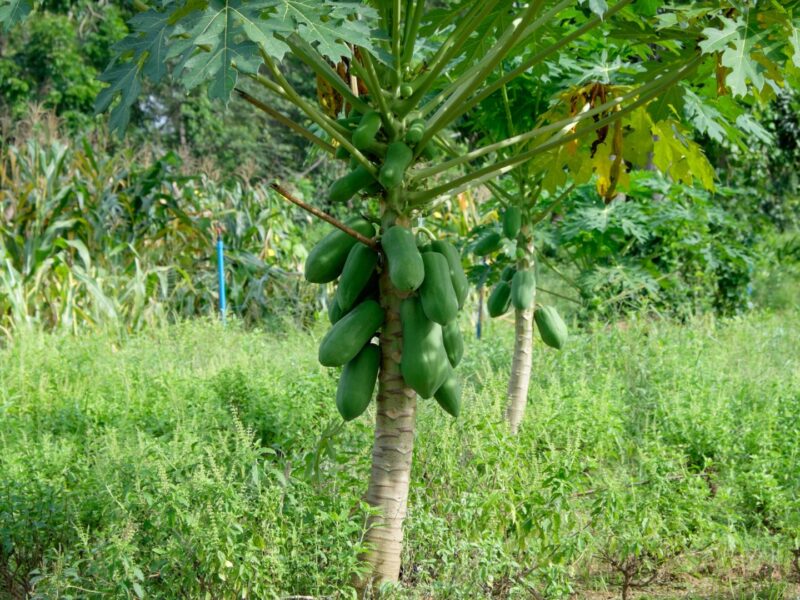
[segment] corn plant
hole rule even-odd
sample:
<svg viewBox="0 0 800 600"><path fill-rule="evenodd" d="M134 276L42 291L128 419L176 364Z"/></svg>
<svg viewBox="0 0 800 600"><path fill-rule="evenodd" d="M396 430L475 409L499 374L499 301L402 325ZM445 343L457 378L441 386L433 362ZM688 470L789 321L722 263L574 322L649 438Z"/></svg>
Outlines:
<svg viewBox="0 0 800 600"><path fill-rule="evenodd" d="M288 209L271 190L234 183L225 186L179 175L177 158L169 154L140 168L133 157L128 151L110 157L96 151L87 140L72 144L55 134L49 142L33 136L21 145L11 145L0 154L0 215L0 325L7 334L21 327L37 325L49 329L75 330L112 323L134 330L166 320L213 313L218 299L212 239L219 229L227 245L227 276L232 312L249 322L263 319L266 314L285 314L287 309L300 320L309 320L314 308L312 292L299 276L299 267L307 253L300 229L306 222Z"/></svg>

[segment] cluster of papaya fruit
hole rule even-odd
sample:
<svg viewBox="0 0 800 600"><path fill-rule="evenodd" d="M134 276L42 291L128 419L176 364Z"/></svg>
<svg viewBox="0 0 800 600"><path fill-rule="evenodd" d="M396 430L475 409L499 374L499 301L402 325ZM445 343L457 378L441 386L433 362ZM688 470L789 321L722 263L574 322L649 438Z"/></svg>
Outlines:
<svg viewBox="0 0 800 600"><path fill-rule="evenodd" d="M468 293L468 282L461 265L460 255L454 246L439 239L419 248L410 229L395 224L385 231L380 240L381 253L338 229L328 234L310 252L305 265L305 277L309 282L326 283L339 279L335 295L329 309L330 329L320 343L318 358L323 366L343 368L337 391L336 405L343 418L349 421L363 414L372 398L380 366L380 349L372 340L385 321L385 312L379 301L378 272L385 268L394 288L403 296L400 313L403 338L401 373L406 384L424 398L434 397L447 412L456 417L460 410L461 389L453 371L463 356L463 341L456 319ZM359 216L347 221L347 225L367 238L374 238L375 232L373 224Z"/></svg>
<svg viewBox="0 0 800 600"><path fill-rule="evenodd" d="M495 318L506 314L512 305L518 310L526 310L534 307L536 284L535 275L532 269L518 270L509 264L502 271L499 282L495 286L487 300L487 308L491 317ZM536 305L534 312L534 320L543 342L549 346L559 349L563 348L568 338L567 326L553 306ZM502 222L503 235L510 240L517 240L521 227L522 215L519 207L509 205L503 213ZM486 256L499 250L502 244L501 234L496 231L490 231L482 236L475 245L474 252L479 256Z"/></svg>
<svg viewBox="0 0 800 600"><path fill-rule="evenodd" d="M376 111L368 111L362 115L353 109L349 116L338 119L338 123L343 129L353 146L372 160L380 163L377 180L364 165L351 155L346 147L339 145L335 155L338 159L349 160L350 172L334 182L329 191L329 199L333 202L345 202L357 193L363 191L368 194L376 194L384 190L391 190L401 185L406 171L413 161L415 147L423 137L425 125L424 118L410 118L402 140L387 141L383 131L383 123L381 115ZM431 158L435 148L429 143L419 152L423 158Z"/></svg>
<svg viewBox="0 0 800 600"><path fill-rule="evenodd" d="M338 410L346 420L352 420L363 413L371 402L380 364L380 352L378 346L372 343L372 339L384 323L385 313L379 302L377 271L379 256L376 251L340 229L335 229L321 240L310 252L305 263L305 278L310 282L324 284L339 279L335 297L329 307L328 315L332 326L320 343L318 357L321 364L330 367L344 366L338 387L336 401ZM373 224L360 216L347 221L346 225L370 240L376 234Z"/></svg>

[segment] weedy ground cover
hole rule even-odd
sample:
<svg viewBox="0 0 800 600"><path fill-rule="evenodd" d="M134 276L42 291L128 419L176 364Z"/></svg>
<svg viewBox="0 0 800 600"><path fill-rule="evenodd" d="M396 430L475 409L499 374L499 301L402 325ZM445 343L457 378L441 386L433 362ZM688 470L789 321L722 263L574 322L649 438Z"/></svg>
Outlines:
<svg viewBox="0 0 800 600"><path fill-rule="evenodd" d="M800 314L759 312L726 321L699 320L683 325L641 319L577 332L560 354L535 343L535 370L528 412L519 436L511 438L501 418L512 330L507 322L493 323L482 341L470 340L464 361L465 399L462 417L453 421L431 401L421 401L401 588L387 593L390 598L447 598L616 597L749 599L798 597L800 544L800 353ZM281 597L292 594L349 598L369 510L360 498L370 462L372 413L344 426L335 408L336 373L316 364L317 332L280 336L197 320L124 337L109 332L74 336L22 334L0 351L0 598L78 598Z"/></svg>

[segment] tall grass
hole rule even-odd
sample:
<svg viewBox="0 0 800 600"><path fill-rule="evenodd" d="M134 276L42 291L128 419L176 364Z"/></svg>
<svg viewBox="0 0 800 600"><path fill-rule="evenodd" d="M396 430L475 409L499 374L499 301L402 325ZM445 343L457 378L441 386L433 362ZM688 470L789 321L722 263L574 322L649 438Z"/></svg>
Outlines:
<svg viewBox="0 0 800 600"><path fill-rule="evenodd" d="M387 598L619 598L623 588L661 598L795 598L798 592L795 557L800 550L800 357L797 352L800 318L794 314L755 313L727 321L697 320L682 328L665 322L639 321L576 336L561 354L536 344L530 406L520 436L509 437L501 415L510 349L508 324L493 322L481 342L470 341L462 370L466 381L464 413L455 421L433 403L421 400L401 588L387 593ZM292 594L349 599L368 510L361 499L368 471L374 413L344 426L334 407L336 375L315 363L318 332L269 337L237 326L195 321L123 336L101 332L80 337L22 331L0 356L0 596L43 598L277 598Z"/></svg>

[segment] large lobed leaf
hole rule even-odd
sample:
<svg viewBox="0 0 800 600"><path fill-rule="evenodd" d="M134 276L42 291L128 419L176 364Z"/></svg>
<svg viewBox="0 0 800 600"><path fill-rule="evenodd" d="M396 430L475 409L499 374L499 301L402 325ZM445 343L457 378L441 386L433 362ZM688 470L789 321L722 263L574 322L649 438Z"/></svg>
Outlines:
<svg viewBox="0 0 800 600"><path fill-rule="evenodd" d="M118 99L111 113L111 128L122 133L128 123L131 107L141 92L143 79L159 82L168 72L168 61L176 60L174 76L187 90L208 83L209 97L227 101L241 73L256 73L265 56L281 61L289 48L283 39L294 34L312 45L321 55L334 62L351 53L348 44L370 48L370 26L376 15L373 9L354 2L333 2L325 0L163 0L159 6L137 15L131 22L132 33L115 46L120 58L103 73L101 80L109 84L98 97L95 108L99 112L106 110Z"/></svg>

